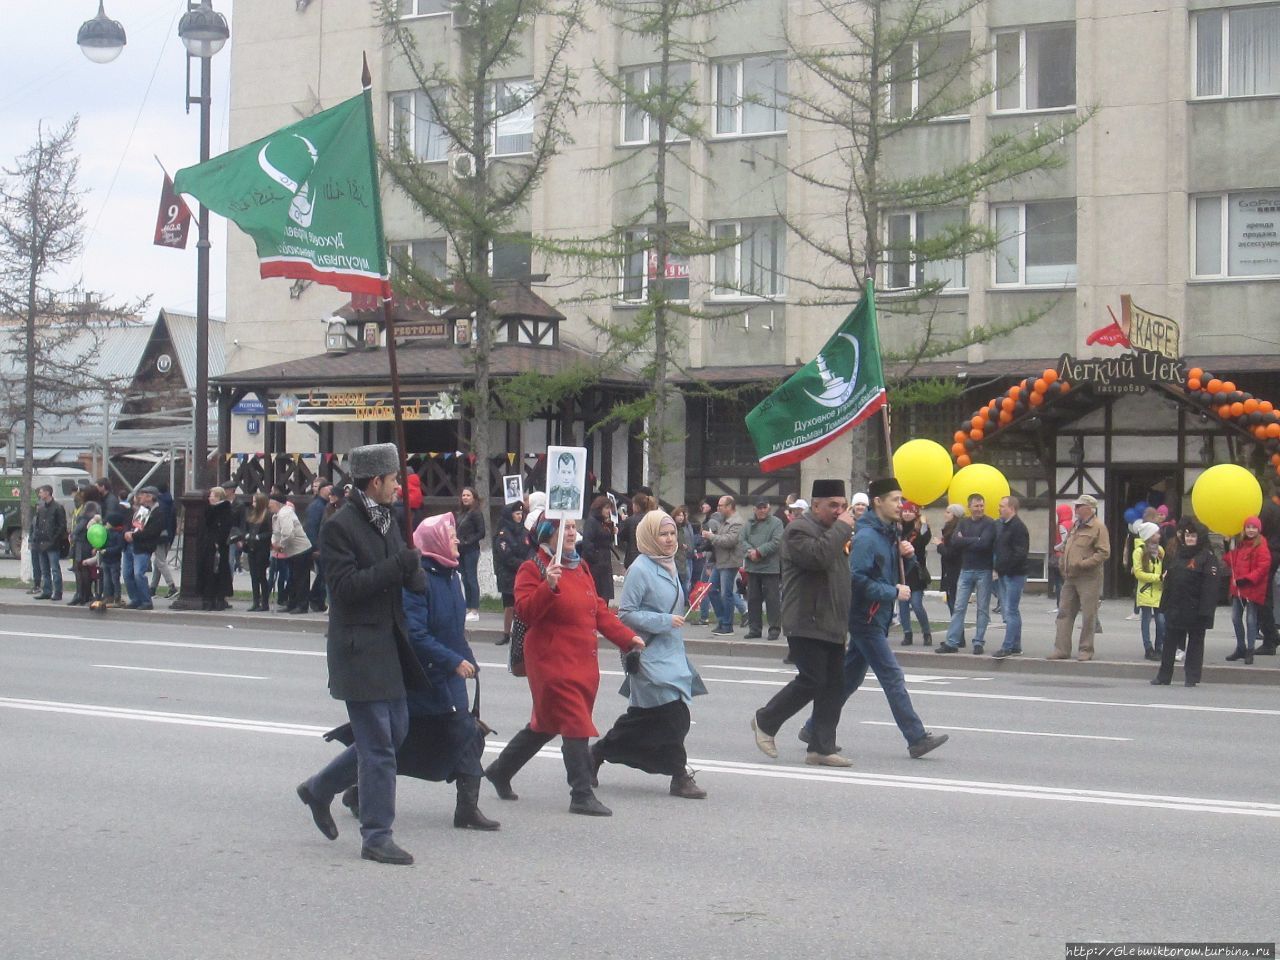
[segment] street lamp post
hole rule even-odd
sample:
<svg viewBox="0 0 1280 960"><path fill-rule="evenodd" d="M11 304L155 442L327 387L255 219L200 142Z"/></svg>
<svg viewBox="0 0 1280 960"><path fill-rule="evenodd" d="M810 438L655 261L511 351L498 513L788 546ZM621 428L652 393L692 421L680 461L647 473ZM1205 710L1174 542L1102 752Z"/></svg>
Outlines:
<svg viewBox="0 0 1280 960"><path fill-rule="evenodd" d="M208 209L200 203L198 215L197 270L196 378L192 441L191 486L183 496L184 514L183 530L186 547L183 551L182 594L174 607L192 607L198 599L198 549L190 549L201 537L206 496L204 488L208 473L208 364L210 252ZM211 72L209 60L222 49L229 37L229 30L225 17L213 10L211 0L187 0L187 11L179 21L178 34L187 51L186 105L188 113L193 102L200 107L200 163L210 159ZM77 41L86 57L97 63L111 62L120 54L126 42L125 31L119 23L107 17L100 0L98 16L81 25ZM200 93L198 97L191 96L191 59L200 60Z"/></svg>

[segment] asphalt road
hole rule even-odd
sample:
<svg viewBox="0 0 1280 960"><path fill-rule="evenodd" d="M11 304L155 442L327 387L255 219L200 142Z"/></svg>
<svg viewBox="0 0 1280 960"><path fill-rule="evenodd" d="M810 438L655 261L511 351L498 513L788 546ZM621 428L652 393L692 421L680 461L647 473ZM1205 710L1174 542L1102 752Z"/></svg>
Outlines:
<svg viewBox="0 0 1280 960"><path fill-rule="evenodd" d="M1273 689L1237 686L1151 687L1145 682L937 672L909 677L915 703L927 725L953 739L925 760L910 761L880 691L869 685L848 704L838 737L856 765L848 771L805 767L794 720L779 733L780 759L771 762L754 747L748 718L788 677L778 661L697 658L712 693L696 702L689 751L708 801L671 799L663 779L606 765L599 794L616 812L611 820L570 816L563 768L554 747L517 778L518 803L500 802L485 784L481 809L504 824L496 835L452 829L452 786L401 779L396 837L419 861L407 870L360 861L358 825L334 804L342 836L331 844L315 830L292 788L334 753L318 734L345 719L341 704L327 698L321 634L10 616L0 626L0 736L5 756L1 811L0 956L19 958L147 958L440 957L511 958L1063 957L1063 942L1083 940L1275 940L1274 871L1280 856L1280 767L1275 758L1280 706ZM524 723L528 688L503 670L500 648L479 647L493 750ZM606 654L596 720L603 730L623 708L617 659Z"/></svg>

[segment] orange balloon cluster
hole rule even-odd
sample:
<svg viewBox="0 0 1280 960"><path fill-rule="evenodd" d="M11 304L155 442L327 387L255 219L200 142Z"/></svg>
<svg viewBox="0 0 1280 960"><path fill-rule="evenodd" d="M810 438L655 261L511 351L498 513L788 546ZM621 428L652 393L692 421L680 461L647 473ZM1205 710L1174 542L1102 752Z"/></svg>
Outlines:
<svg viewBox="0 0 1280 960"><path fill-rule="evenodd" d="M1010 387L1002 396L994 398L972 414L967 422L954 433L951 453L958 467L966 467L972 462L972 452L979 443L1054 397L1068 393L1071 385L1061 378L1055 369L1045 369L1039 377L1026 379Z"/></svg>
<svg viewBox="0 0 1280 960"><path fill-rule="evenodd" d="M1280 476L1280 413L1271 401L1260 400L1246 391L1239 390L1234 382L1221 380L1200 368L1192 368L1187 375L1185 389L1192 402L1213 412L1225 422L1230 422L1251 434L1271 454L1270 462Z"/></svg>

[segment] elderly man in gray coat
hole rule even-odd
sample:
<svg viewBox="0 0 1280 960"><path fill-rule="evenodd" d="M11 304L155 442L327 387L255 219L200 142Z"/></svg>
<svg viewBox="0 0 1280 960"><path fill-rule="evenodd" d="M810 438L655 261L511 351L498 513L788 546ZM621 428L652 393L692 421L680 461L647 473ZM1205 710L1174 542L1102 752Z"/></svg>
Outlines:
<svg viewBox="0 0 1280 960"><path fill-rule="evenodd" d="M783 522L772 514L772 506L767 499L759 499L756 504L753 516L746 523L742 539L745 547L744 564L747 575L748 632L743 639L760 639L767 615L768 640L773 641L779 639L781 628L779 618L781 599L781 547L784 528Z"/></svg>
<svg viewBox="0 0 1280 960"><path fill-rule="evenodd" d="M418 550L406 547L390 508L399 490L397 449L393 443L352 448L347 467L354 480L352 498L322 529L320 546L330 598L327 650L330 695L345 702L355 741L321 771L297 787L298 797L309 807L316 825L327 838L335 840L339 832L329 809L334 796L358 782L363 859L408 866L414 858L392 840L397 769L396 753L408 730L407 689L428 689L430 684L410 646L402 604L402 588L423 591L426 586Z"/></svg>

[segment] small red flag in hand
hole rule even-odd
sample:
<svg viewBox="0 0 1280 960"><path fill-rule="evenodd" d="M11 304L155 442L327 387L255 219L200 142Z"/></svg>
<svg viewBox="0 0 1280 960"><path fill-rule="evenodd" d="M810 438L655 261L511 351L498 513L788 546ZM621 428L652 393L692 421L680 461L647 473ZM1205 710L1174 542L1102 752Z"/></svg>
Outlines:
<svg viewBox="0 0 1280 960"><path fill-rule="evenodd" d="M711 582L708 580L700 580L695 583L690 592L690 613L701 605L711 587Z"/></svg>

